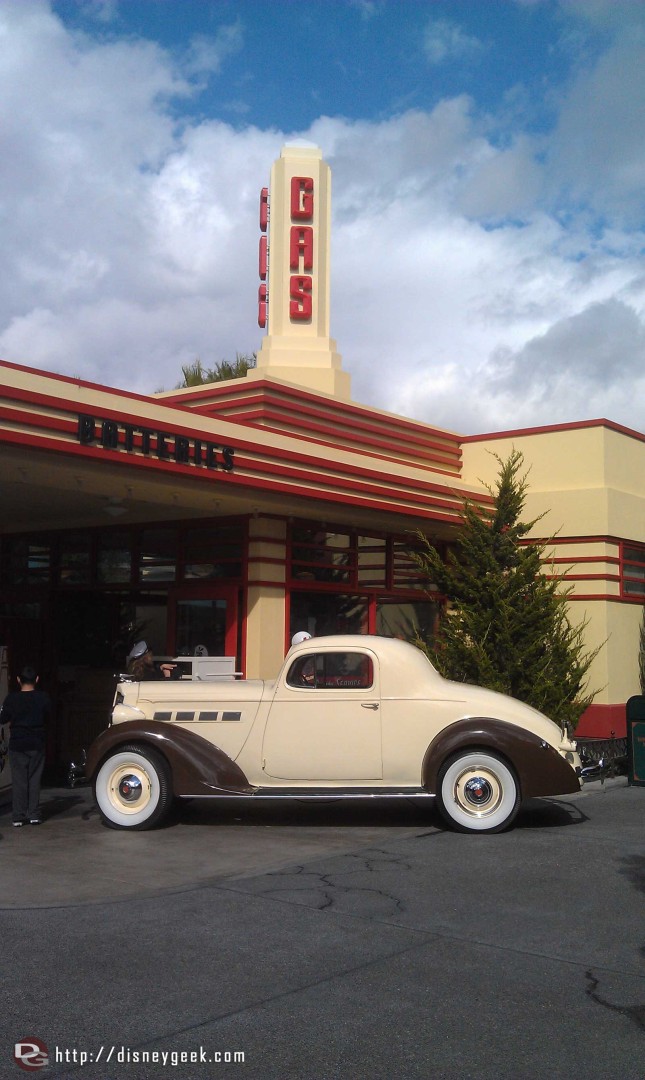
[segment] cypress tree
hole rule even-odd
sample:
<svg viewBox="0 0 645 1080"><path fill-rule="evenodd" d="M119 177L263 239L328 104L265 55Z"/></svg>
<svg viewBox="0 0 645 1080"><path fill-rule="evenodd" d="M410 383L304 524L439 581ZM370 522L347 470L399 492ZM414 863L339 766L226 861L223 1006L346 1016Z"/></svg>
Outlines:
<svg viewBox="0 0 645 1080"><path fill-rule="evenodd" d="M449 603L435 639L417 642L445 677L490 688L526 702L560 724L567 723L573 729L595 695L588 692L588 670L598 650L586 654L583 639L586 623L575 626L569 622L566 607L567 590L551 566L548 576L544 573L545 543L524 540L539 518L524 523L521 519L527 488L527 474L521 475L523 455L514 449L506 461L495 455L500 465L496 488L488 488L494 503L485 511L467 501L464 506L462 525L445 561L424 535L418 533L419 549L411 553L429 583L442 592Z"/></svg>

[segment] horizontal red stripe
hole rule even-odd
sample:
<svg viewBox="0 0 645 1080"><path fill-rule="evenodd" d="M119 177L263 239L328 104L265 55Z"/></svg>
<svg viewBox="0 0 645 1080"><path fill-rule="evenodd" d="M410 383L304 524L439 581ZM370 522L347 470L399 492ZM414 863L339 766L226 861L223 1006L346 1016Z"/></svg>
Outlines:
<svg viewBox="0 0 645 1080"><path fill-rule="evenodd" d="M386 478L377 471L340 462L332 463L330 467L339 471L332 478L324 477L322 483L347 486L349 479L367 489L367 479L376 481L378 487L387 487L389 491L422 493L434 491L444 498L429 498L424 494L415 494L415 499L425 504L461 507L462 501L458 494L449 499L449 489L439 485L408 477L395 482L391 476ZM260 457L265 450L243 440L235 440L233 446L236 452L236 471L244 466L259 472L288 475L292 477L300 476L308 483L312 483L312 475L316 483L321 484L320 463L319 458L298 455L294 452L271 448L266 451L269 458L274 457L289 462L298 462L295 466L287 465L281 466ZM139 456L122 450L114 451L92 446L82 446L78 445L75 450L91 456L95 453L119 457L127 453L127 459L133 463L139 460ZM76 429L76 423L55 420L52 425L52 417L38 417L45 430L61 428L61 424L68 424L67 430L71 435ZM173 475L181 467L175 462L158 462L160 467L172 470ZM206 441L207 433L203 435L187 428L186 433L193 438L198 437ZM239 451L241 446L252 451L254 457L245 459ZM52 443L65 453L69 448L68 443ZM20 433L12 433L11 440L14 444L21 442ZM190 466L184 466L192 475L195 470ZM309 461L313 467L310 471L306 468ZM210 442L216 437L210 432ZM221 440L224 445L230 445L228 441ZM172 432L170 436L184 433ZM155 425L162 431L161 425Z"/></svg>
<svg viewBox="0 0 645 1080"><path fill-rule="evenodd" d="M599 563L620 564L620 559L617 557L599 554L598 556L578 556L572 555L570 558L566 557L559 557L546 560L550 563L555 564L567 564L572 565L583 563Z"/></svg>
<svg viewBox="0 0 645 1080"><path fill-rule="evenodd" d="M276 480L266 480L236 472L231 474L220 470L208 470L197 467L172 463L172 475L182 474L198 481L207 481L221 485L281 492L310 500L343 504L350 504L398 516L415 517L454 524L459 518L439 512L447 504L439 500L419 500L427 507L435 505L440 508L435 512L422 506L396 504L390 499L386 501L361 495L340 493L327 490L323 492L312 486L301 486ZM123 467L134 467L168 472L168 464L152 458L72 444L65 444L43 437L5 433L3 437L5 442L17 446L24 445L50 453L102 460Z"/></svg>
<svg viewBox="0 0 645 1080"><path fill-rule="evenodd" d="M356 437L356 431L370 435L369 445L389 445L382 438L384 424L371 424L361 421L346 421L332 414L331 416L319 409L309 408L292 408L288 406L281 410L258 401L262 407L251 410L236 411L245 422L251 419L271 420L301 427L306 431L315 430L325 434L337 434L342 438L351 439ZM395 439L410 446L414 454L422 453L426 457L443 455L443 460L459 468L461 453L457 444L452 449L450 445L435 442L427 437L423 438L399 431L396 425L392 425L388 423L388 429L392 432ZM312 423L312 418L328 422L319 424ZM217 409L215 415L221 415L222 410ZM294 422L294 414L297 418Z"/></svg>
<svg viewBox="0 0 645 1080"><path fill-rule="evenodd" d="M549 425L466 436L460 438L461 444L501 439L570 431L603 427L635 439L639 441L645 441L645 434L619 424L604 418L600 418L554 425Z"/></svg>
<svg viewBox="0 0 645 1080"><path fill-rule="evenodd" d="M341 444L338 440L328 441L322 438L309 438L304 431L287 430L269 425L249 423L249 425L266 432L279 435L306 439L320 446L324 446L336 449L346 449L350 452L358 453L404 467L422 467L432 468L432 471L448 476L457 477L459 473L459 466L457 462L454 469L441 468L438 464L440 460L439 455L431 453L417 452L409 459L395 456L391 450L387 453L380 453L366 447L373 447L377 445L377 440L363 442L347 436L347 445ZM447 460L443 459L442 464L450 464ZM382 441L381 446L387 448L387 444Z"/></svg>
<svg viewBox="0 0 645 1080"><path fill-rule="evenodd" d="M276 446L264 447L236 436L231 443L237 453L241 448L256 454L298 463L304 466L310 462L317 475L320 468L320 459L312 454L304 454ZM135 416L123 417L122 413L101 407L101 419L109 419L121 423L148 426L154 430L164 430L163 424L157 421ZM231 445L228 436L223 439L216 433L175 426L170 435L176 434L211 441L218 441L224 445ZM448 495L445 486L411 478L400 481L398 487L416 490L428 490ZM341 463L333 463L333 467L353 476L367 477L385 482L378 471ZM31 417L32 426L36 426L36 421L48 430L59 427L61 422L54 418L40 415ZM488 503L492 500L488 494L464 492L464 497L477 504ZM61 410L61 403L52 398L46 398L38 404L46 403L48 407ZM28 401L33 401L34 397L30 392L18 390L15 396ZM68 421L70 433L76 430L76 421ZM176 463L172 463L173 473L177 467ZM78 412L85 411L79 405ZM92 448L82 447L85 452ZM392 483L391 476L388 483ZM98 406L93 410L98 411Z"/></svg>
<svg viewBox="0 0 645 1080"><path fill-rule="evenodd" d="M191 394L177 395L176 402L197 401L204 398L219 398L229 397L234 404L243 404L247 395L255 395L255 400L262 400L266 397L285 399L292 401L294 410L298 403L312 402L319 410L323 410L323 402L320 396L311 391L296 387L281 386L277 388L270 380L255 379L249 381L248 387L240 385L235 387L227 386L225 382L218 384L208 384ZM461 437L451 432L432 428L408 419L387 413L381 420L390 427L411 434L404 436L417 442L426 440L430 435L456 444L456 453L461 454L459 447ZM349 425L360 422L357 418L364 418L376 431L374 413L368 409L357 404L325 399L324 406L328 405L334 416L345 416ZM263 397L259 398L258 391L262 391ZM209 408L207 403L200 408Z"/></svg>

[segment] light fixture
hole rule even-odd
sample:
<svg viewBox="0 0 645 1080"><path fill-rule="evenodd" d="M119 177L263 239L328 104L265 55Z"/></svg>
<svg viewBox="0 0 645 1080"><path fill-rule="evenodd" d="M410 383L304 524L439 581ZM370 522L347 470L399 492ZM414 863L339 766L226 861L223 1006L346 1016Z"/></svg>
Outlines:
<svg viewBox="0 0 645 1080"><path fill-rule="evenodd" d="M103 508L103 512L112 517L119 517L127 512L127 507L123 505L121 498L116 496L112 496L108 498L107 503Z"/></svg>

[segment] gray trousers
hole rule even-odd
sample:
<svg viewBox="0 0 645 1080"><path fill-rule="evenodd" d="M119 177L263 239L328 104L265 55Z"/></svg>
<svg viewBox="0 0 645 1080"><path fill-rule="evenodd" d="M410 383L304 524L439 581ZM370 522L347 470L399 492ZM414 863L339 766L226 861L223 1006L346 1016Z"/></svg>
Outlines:
<svg viewBox="0 0 645 1080"><path fill-rule="evenodd" d="M39 813L40 786L45 760L45 750L31 750L23 751L9 750L9 758L11 769L12 795L12 814L13 820L27 820L37 817Z"/></svg>

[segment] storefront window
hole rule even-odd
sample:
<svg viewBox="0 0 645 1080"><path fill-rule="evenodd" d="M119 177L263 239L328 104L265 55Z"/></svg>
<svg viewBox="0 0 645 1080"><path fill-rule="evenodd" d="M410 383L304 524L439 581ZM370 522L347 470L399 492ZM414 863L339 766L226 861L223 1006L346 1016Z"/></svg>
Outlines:
<svg viewBox="0 0 645 1080"><path fill-rule="evenodd" d="M5 538L3 550L4 554L3 561L3 580L6 585L33 585L46 583L50 580L51 564L51 549L49 543L42 543L16 538Z"/></svg>
<svg viewBox="0 0 645 1080"><path fill-rule="evenodd" d="M368 602L366 597L318 592L292 592L291 597L290 622L290 637L298 631L306 631L315 637L336 634L359 634L368 632Z"/></svg>
<svg viewBox="0 0 645 1080"><path fill-rule="evenodd" d="M62 536L60 540L59 569L60 584L64 586L87 584L91 581L91 539L89 533L69 533Z"/></svg>
<svg viewBox="0 0 645 1080"><path fill-rule="evenodd" d="M175 581L176 572L177 531L173 528L155 528L144 530L141 535L139 571L140 580L148 585L157 582Z"/></svg>
<svg viewBox="0 0 645 1080"><path fill-rule="evenodd" d="M37 602L20 602L16 603L0 602L0 617L20 619L37 620L41 619L42 615L41 604Z"/></svg>
<svg viewBox="0 0 645 1080"><path fill-rule="evenodd" d="M227 603L226 599L187 599L178 601L177 608L176 649L178 655L191 656L195 655L212 656L225 656L225 646Z"/></svg>
<svg viewBox="0 0 645 1080"><path fill-rule="evenodd" d="M411 542L393 540L392 567L392 582L393 588L420 589L428 587L410 553Z"/></svg>
<svg viewBox="0 0 645 1080"><path fill-rule="evenodd" d="M99 582L103 584L130 583L132 562L131 553L131 541L129 533L116 532L118 533L105 533L99 539L97 559L97 577Z"/></svg>
<svg viewBox="0 0 645 1080"><path fill-rule="evenodd" d="M431 601L404 601L379 597L376 607L376 622L375 633L382 636L398 638L409 641L414 640L417 636L426 641L431 640L435 635L440 613L440 605Z"/></svg>
<svg viewBox="0 0 645 1080"><path fill-rule="evenodd" d="M629 596L641 597L645 596L645 547L627 546L626 544L623 548L623 593Z"/></svg>
<svg viewBox="0 0 645 1080"><path fill-rule="evenodd" d="M386 583L387 555L387 544L385 539L376 539L371 537L359 536L357 541L358 571L358 583L362 586L375 586L383 588Z"/></svg>
<svg viewBox="0 0 645 1080"><path fill-rule="evenodd" d="M335 531L320 525L311 525L301 522L292 525L290 576L293 582L311 581L322 584L338 584L361 589L423 590L428 588L411 554L415 544L414 537L400 539L384 536L373 536L352 532Z"/></svg>
<svg viewBox="0 0 645 1080"><path fill-rule="evenodd" d="M241 524L224 524L206 528L189 530L186 534L184 544L184 580L228 580L242 578L242 559L244 551L245 529Z"/></svg>
<svg viewBox="0 0 645 1080"><path fill-rule="evenodd" d="M292 577L299 580L314 580L319 582L338 583L349 582L353 560L349 534L329 532L320 527L294 526L292 533Z"/></svg>

